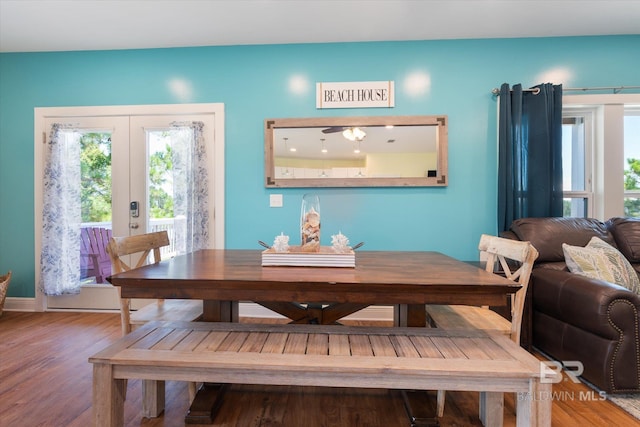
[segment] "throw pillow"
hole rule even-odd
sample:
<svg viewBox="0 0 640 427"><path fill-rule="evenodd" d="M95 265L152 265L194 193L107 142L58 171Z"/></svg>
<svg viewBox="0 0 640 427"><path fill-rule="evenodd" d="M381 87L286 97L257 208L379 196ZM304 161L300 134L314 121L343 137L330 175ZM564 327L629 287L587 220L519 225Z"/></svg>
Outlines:
<svg viewBox="0 0 640 427"><path fill-rule="evenodd" d="M615 248L597 237L593 237L585 247L572 246L567 244L562 245L566 263L570 271L574 273L620 285L639 295L640 293L640 280L636 272L626 258Z"/></svg>

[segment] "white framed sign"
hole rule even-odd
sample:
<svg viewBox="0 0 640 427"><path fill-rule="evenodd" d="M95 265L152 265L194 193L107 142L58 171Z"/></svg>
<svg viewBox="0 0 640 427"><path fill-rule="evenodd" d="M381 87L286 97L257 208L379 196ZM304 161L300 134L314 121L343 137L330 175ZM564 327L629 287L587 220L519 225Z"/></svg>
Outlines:
<svg viewBox="0 0 640 427"><path fill-rule="evenodd" d="M318 109L331 108L388 108L394 107L394 81L375 81L373 82L320 82L316 83L316 106Z"/></svg>

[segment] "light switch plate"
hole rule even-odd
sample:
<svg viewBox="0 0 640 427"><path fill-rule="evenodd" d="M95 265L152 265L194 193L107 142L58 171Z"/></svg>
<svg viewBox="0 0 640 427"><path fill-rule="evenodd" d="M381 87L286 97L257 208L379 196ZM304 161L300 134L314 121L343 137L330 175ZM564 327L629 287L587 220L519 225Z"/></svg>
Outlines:
<svg viewBox="0 0 640 427"><path fill-rule="evenodd" d="M281 194L270 194L270 207L283 207L283 195Z"/></svg>

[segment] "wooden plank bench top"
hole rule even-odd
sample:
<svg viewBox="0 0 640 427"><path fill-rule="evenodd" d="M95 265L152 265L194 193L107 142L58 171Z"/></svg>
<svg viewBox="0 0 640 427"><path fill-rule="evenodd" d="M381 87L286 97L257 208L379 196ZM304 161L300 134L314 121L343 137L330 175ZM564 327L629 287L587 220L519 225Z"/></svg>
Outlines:
<svg viewBox="0 0 640 427"><path fill-rule="evenodd" d="M538 360L505 337L476 330L465 331L418 328L384 328L306 325L258 325L231 323L153 322L135 331L89 359L94 365L94 417L96 426L122 426L124 380L132 378L159 381L171 380L252 384L432 390L442 389L482 392L480 414L485 425L502 425L502 392L521 392L530 397L551 389L549 384L540 384L540 364ZM517 426L550 426L550 403L530 398L518 400Z"/></svg>

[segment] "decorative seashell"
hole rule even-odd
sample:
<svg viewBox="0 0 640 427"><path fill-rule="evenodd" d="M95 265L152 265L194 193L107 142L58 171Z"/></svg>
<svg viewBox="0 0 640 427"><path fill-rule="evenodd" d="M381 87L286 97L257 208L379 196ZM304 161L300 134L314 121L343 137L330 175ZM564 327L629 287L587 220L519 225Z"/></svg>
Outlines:
<svg viewBox="0 0 640 427"><path fill-rule="evenodd" d="M349 239L340 232L336 235L332 235L332 247L335 252L340 253L346 253L350 250L349 245Z"/></svg>
<svg viewBox="0 0 640 427"><path fill-rule="evenodd" d="M285 235L282 232L281 235L275 237L274 242L272 246L276 252L288 252L289 248L289 236Z"/></svg>

